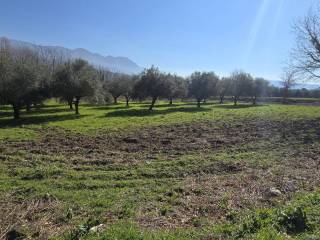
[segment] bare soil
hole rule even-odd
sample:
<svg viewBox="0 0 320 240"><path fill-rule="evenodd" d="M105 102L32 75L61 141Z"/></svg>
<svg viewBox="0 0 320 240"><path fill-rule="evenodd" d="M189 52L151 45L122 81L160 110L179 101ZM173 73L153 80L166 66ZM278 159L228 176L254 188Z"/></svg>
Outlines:
<svg viewBox="0 0 320 240"><path fill-rule="evenodd" d="M144 161L150 161L159 154L163 154L170 160L189 153L198 153L202 156L225 150L232 152L264 151L266 147L273 151L281 151L281 156L273 163L265 167L249 165L246 159L236 160L232 162L214 162L210 165L182 176L175 176L182 179L184 185L183 189L168 190L168 195L163 197L163 205L168 204L172 206L168 211L164 212L158 209L159 203L145 202L139 207L136 219L141 225L149 227L166 227L201 226L203 219L209 219L213 222L228 219L234 211L248 210L257 207L270 206L289 199L297 192L314 190L320 183L320 176L319 172L320 156L319 142L320 138L320 120L306 120L286 122L282 121L256 120L251 119L239 122L221 122L207 121L146 128L137 130L133 132L114 134L106 134L95 136L89 136L51 129L42 132L41 140L8 142L3 147L14 150L24 150L32 153L48 155L61 155L70 160L70 164L74 167L82 165L93 165L102 166L114 163L134 164ZM270 192L271 187L279 189L283 193L279 196L273 196ZM173 203L168 200L172 194L178 195L178 201ZM258 142L267 142L268 146L260 146Z"/></svg>
<svg viewBox="0 0 320 240"><path fill-rule="evenodd" d="M86 159L88 164L105 164L122 161L127 162L138 160L145 157L145 153L149 156L154 154L163 153L170 155L186 154L190 152L200 151L203 152L245 144L256 141L279 137L292 136L296 138L303 137L298 135L301 132L306 132L310 129L314 129L320 139L320 128L318 120L310 121L283 123L279 121L248 120L240 123L218 123L213 121L199 122L194 122L185 124L167 125L156 127L150 127L127 133L109 134L104 134L96 136L91 136L53 129L42 130L42 136L40 140L8 142L5 147L22 150L38 154L62 155L70 157Z"/></svg>

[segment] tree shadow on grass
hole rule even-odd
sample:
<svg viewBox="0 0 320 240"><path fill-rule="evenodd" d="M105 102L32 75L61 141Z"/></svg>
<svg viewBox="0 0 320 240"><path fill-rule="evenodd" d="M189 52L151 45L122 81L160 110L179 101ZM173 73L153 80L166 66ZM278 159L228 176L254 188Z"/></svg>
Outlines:
<svg viewBox="0 0 320 240"><path fill-rule="evenodd" d="M89 104L84 104L81 106L89 107L94 110L121 110L128 109L136 107L140 108L144 108L148 109L150 105L150 102L130 102L128 107L124 104L126 103L110 104L97 106L93 106ZM177 102L173 102L173 104L165 103L161 103L156 105L156 108L173 108L181 106L197 106L196 102L192 101L185 101L183 102L179 101L175 101ZM217 102L206 102L208 103L203 103L200 105L205 106L216 105L219 103Z"/></svg>
<svg viewBox="0 0 320 240"><path fill-rule="evenodd" d="M27 112L23 109L21 109L21 114L25 115L26 116L36 114L52 114L66 112L74 112L74 110L70 110L69 108L61 108L61 105L52 105L46 106L48 105L42 105L44 106L39 106L31 108L30 112ZM13 116L13 112L12 107L8 107L6 108L4 109L4 108L0 109L0 119L3 118L5 118ZM2 109L6 111L1 112Z"/></svg>
<svg viewBox="0 0 320 240"><path fill-rule="evenodd" d="M40 109L39 108L43 109L50 108L55 108L64 107L64 105L67 109L68 105L66 104L47 104L49 105L42 104L44 105L38 105L32 108L36 109Z"/></svg>
<svg viewBox="0 0 320 240"><path fill-rule="evenodd" d="M27 115L36 114L48 114L61 113L63 112L68 113L68 112L72 113L73 111L73 114L75 110L71 110L68 108L45 108L41 107L39 108L32 108L30 112L25 112L23 113ZM81 112L81 109L80 110Z"/></svg>
<svg viewBox="0 0 320 240"><path fill-rule="evenodd" d="M9 117L14 114L11 113L12 110L12 107L7 105L0 105L0 118Z"/></svg>
<svg viewBox="0 0 320 240"><path fill-rule="evenodd" d="M90 107L90 109L97 110L115 110L126 109L130 109L131 106L127 107L123 104L116 104L112 105L108 105L96 106L92 107L92 105L88 107ZM133 104L132 106L134 106Z"/></svg>
<svg viewBox="0 0 320 240"><path fill-rule="evenodd" d="M254 108L266 106L268 105L261 104L257 105L247 104L240 104L238 105L219 105L215 106L215 108L230 109L239 109Z"/></svg>
<svg viewBox="0 0 320 240"><path fill-rule="evenodd" d="M196 103L192 102L185 102L175 101L177 102L173 102L173 104L169 104L169 102L167 103L160 103L155 106L155 107L159 108L168 107L172 107L187 106L192 105L196 106ZM150 104L149 102L145 102L141 103L135 103L135 105L143 108L147 108L151 105Z"/></svg>
<svg viewBox="0 0 320 240"><path fill-rule="evenodd" d="M161 103L156 105L157 108L166 107L171 107L188 106L197 106L197 102L193 101L189 100L191 101L183 101L185 102L177 101L172 103L174 104L170 105L169 103ZM210 106L217 105L220 103L217 101L208 101L206 102L201 102L201 106ZM143 103L138 104L142 107L144 107L146 108L150 106L150 103L143 102L145 103Z"/></svg>
<svg viewBox="0 0 320 240"><path fill-rule="evenodd" d="M14 114L11 112L0 112L0 120L2 118L6 118L11 116Z"/></svg>
<svg viewBox="0 0 320 240"><path fill-rule="evenodd" d="M88 105L89 108L90 106L90 109L99 110L121 110L128 109L136 107L143 108L148 108L150 105L150 103L146 102L141 103L137 102L131 102L130 104L129 102L129 107L126 106L125 103L111 104L107 105L97 106ZM176 107L186 105L194 105L191 103L183 103L179 102L179 104L175 104L174 102L171 106L169 103L165 104L160 104L156 105L157 108L168 107Z"/></svg>
<svg viewBox="0 0 320 240"><path fill-rule="evenodd" d="M35 124L35 125L40 124L52 122L65 121L79 119L86 117L88 115L79 115L72 114L68 115L60 115L48 116L44 115L40 116L30 116L24 115L19 119L16 120L12 119L0 119L0 128L16 127L24 125L28 125Z"/></svg>
<svg viewBox="0 0 320 240"><path fill-rule="evenodd" d="M162 115L179 112L191 113L200 112L207 112L211 111L211 109L201 108L193 107L195 108L189 107L191 108L185 107L181 107L179 108L157 109L151 111L147 109L130 109L118 111L110 112L105 114L105 117L142 117L151 116Z"/></svg>

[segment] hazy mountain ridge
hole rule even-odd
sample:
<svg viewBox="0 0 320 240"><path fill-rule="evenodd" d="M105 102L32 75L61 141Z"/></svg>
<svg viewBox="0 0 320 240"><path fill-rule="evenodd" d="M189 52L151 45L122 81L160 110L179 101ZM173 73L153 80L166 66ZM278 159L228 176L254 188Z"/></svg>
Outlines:
<svg viewBox="0 0 320 240"><path fill-rule="evenodd" d="M31 43L12 39L8 39L10 43L13 47L25 47L32 48L41 47L54 50L58 52L67 58L71 59L75 59L79 58L83 59L87 61L94 66L103 68L113 72L117 72L129 74L133 74L140 73L143 69L130 59L126 57L122 57L104 56L97 53L93 53L88 50L82 48L70 49L60 46L45 46Z"/></svg>
<svg viewBox="0 0 320 240"><path fill-rule="evenodd" d="M305 88L310 90L320 88L320 84L308 82L299 82L297 83L291 88L296 89L300 89ZM281 81L279 80L269 80L270 84L276 87L282 87Z"/></svg>

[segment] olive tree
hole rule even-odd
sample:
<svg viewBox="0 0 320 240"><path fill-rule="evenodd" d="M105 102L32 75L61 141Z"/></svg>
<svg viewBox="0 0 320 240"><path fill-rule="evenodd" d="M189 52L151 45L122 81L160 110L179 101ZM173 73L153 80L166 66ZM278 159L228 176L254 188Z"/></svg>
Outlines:
<svg viewBox="0 0 320 240"><path fill-rule="evenodd" d="M55 79L53 83L54 87L55 96L59 97L66 101L70 104L74 103L75 109L75 113L79 115L79 107L80 99L84 97L89 97L94 95L96 83L96 70L85 61L80 59L74 60L76 61L66 63L58 69L55 75Z"/></svg>
<svg viewBox="0 0 320 240"><path fill-rule="evenodd" d="M114 104L117 104L117 99L124 93L123 90L124 90L122 84L122 80L124 79L124 75L120 74L114 74L111 78L111 79L106 82L104 86L105 89L112 95L114 102Z"/></svg>
<svg viewBox="0 0 320 240"><path fill-rule="evenodd" d="M175 75L169 74L167 74L167 77L170 83L169 92L168 90L167 96L169 100L169 104L172 105L173 103L173 99L176 98L182 98L186 96L187 94L188 88L187 81L183 78L174 74Z"/></svg>
<svg viewBox="0 0 320 240"><path fill-rule="evenodd" d="M39 56L33 51L31 49L19 47L20 48L11 48L9 42L5 39L1 39L0 44L0 96L1 102L7 104L12 105L13 111L14 119L20 118L20 112L21 108L25 105L28 97L36 89L37 75L36 68L36 64L39 60Z"/></svg>
<svg viewBox="0 0 320 240"><path fill-rule="evenodd" d="M4 100L8 104L12 105L14 113L14 118L16 119L20 118L20 111L24 104L26 99L32 92L35 88L35 82L36 76L34 72L31 67L24 63L22 64L14 64L11 69L12 71L10 77L1 82L0 90Z"/></svg>
<svg viewBox="0 0 320 240"><path fill-rule="evenodd" d="M10 76L12 72L11 70L10 45L8 40L4 38L0 38L0 104L6 104L5 97L6 99L5 92L6 83L10 77Z"/></svg>
<svg viewBox="0 0 320 240"><path fill-rule="evenodd" d="M108 70L102 68L98 68L96 71L98 85L95 92L95 95L90 98L91 102L100 104L104 104L111 101L109 100L112 98L113 98L111 94L108 90L108 85L109 81L111 81L115 74L111 72Z"/></svg>
<svg viewBox="0 0 320 240"><path fill-rule="evenodd" d="M129 102L132 98L134 93L134 87L135 83L139 78L139 76L133 75L135 76L125 75L123 74L120 80L121 84L122 91L122 95L125 97L126 103L126 107L129 107Z"/></svg>
<svg viewBox="0 0 320 240"><path fill-rule="evenodd" d="M269 85L269 82L266 80L262 78L255 78L253 82L252 91L252 101L253 105L256 105L258 97L265 96L267 93Z"/></svg>
<svg viewBox="0 0 320 240"><path fill-rule="evenodd" d="M227 77L222 78L219 82L218 80L217 86L217 90L219 97L220 100L219 103L222 104L224 103L225 96L230 92L231 84L231 79Z"/></svg>
<svg viewBox="0 0 320 240"><path fill-rule="evenodd" d="M253 79L251 75L247 73L240 71L236 71L234 72L233 72L230 78L231 80L231 84L230 93L232 96L234 103L234 105L237 105L238 102L242 96L248 96L252 95L253 81Z"/></svg>
<svg viewBox="0 0 320 240"><path fill-rule="evenodd" d="M194 72L190 77L189 94L195 98L197 102L197 106L200 107L201 101L205 101L209 97L214 95L216 90L216 86L219 80L218 76L214 74L216 73L210 72Z"/></svg>
<svg viewBox="0 0 320 240"><path fill-rule="evenodd" d="M152 110L156 101L159 97L166 97L167 94L170 88L170 82L166 76L166 75L160 72L158 68L157 68L153 66L150 68L145 70L142 74L140 80L136 82L135 86L135 90L136 94L137 95L142 98L145 98L150 97L151 99L151 103L148 110Z"/></svg>
<svg viewBox="0 0 320 240"><path fill-rule="evenodd" d="M35 105L40 104L46 99L50 98L52 95L51 87L52 79L53 75L50 70L50 64L49 66L41 56L40 60L41 62L36 65L35 70L36 77L35 88L26 95L25 99L26 111L28 112L30 111L32 106Z"/></svg>

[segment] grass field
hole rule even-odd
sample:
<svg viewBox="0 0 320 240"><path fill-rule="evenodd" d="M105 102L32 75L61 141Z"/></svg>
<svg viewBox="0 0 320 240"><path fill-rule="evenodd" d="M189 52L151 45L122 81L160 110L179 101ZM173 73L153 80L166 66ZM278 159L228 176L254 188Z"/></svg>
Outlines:
<svg viewBox="0 0 320 240"><path fill-rule="evenodd" d="M147 111L147 103L136 103L127 108L123 104L104 106L81 105L80 116L75 116L65 105L50 101L40 108L24 114L20 121L11 121L10 108L0 107L0 239L12 229L31 238L74 239L265 239L320 239L320 193L318 189L320 181L320 108L316 106L283 105L275 104L253 106L244 104L235 107L227 104L208 103L198 110L193 103L176 103L172 107L161 101L152 112ZM97 232L88 230L100 224Z"/></svg>

